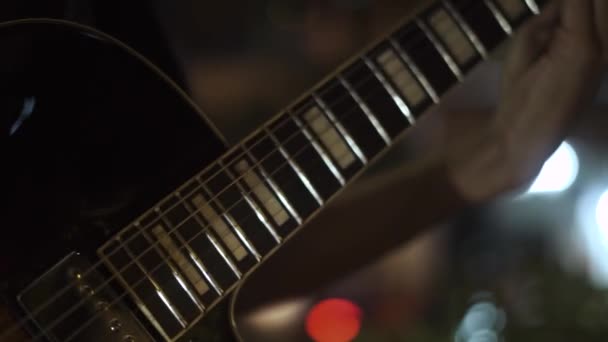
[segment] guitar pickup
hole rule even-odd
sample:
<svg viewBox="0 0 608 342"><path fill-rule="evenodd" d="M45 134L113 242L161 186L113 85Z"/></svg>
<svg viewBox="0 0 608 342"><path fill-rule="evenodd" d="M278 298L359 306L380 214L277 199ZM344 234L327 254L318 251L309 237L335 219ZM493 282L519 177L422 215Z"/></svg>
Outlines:
<svg viewBox="0 0 608 342"><path fill-rule="evenodd" d="M87 260L77 253L73 252L49 270L19 294L18 301L28 316L34 322L30 332L34 337L42 336L51 341L87 341L91 342L102 341L153 341L153 339L140 324L118 295L109 287L104 278Z"/></svg>

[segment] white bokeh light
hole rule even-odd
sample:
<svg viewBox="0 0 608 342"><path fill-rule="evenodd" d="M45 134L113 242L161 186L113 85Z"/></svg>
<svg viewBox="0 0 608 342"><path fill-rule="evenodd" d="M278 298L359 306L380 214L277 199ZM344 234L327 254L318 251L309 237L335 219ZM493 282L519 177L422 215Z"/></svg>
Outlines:
<svg viewBox="0 0 608 342"><path fill-rule="evenodd" d="M587 262L586 267L592 282L594 285L603 289L608 289L608 188L605 184L601 185L597 184L592 188L588 189L579 201L577 211L579 230L581 234L582 240Z"/></svg>
<svg viewBox="0 0 608 342"><path fill-rule="evenodd" d="M538 193L561 192L566 190L575 182L579 169L579 161L575 149L569 144L564 142L545 163L536 179L528 191L530 193Z"/></svg>
<svg viewBox="0 0 608 342"><path fill-rule="evenodd" d="M603 241L606 245L606 248L608 248L608 190L606 190L600 197L596 206L595 212L595 216L598 230Z"/></svg>

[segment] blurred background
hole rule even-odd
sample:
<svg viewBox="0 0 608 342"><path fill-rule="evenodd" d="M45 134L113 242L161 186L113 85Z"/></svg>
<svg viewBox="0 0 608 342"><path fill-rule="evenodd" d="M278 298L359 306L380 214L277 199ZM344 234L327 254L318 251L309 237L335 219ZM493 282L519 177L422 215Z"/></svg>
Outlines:
<svg viewBox="0 0 608 342"><path fill-rule="evenodd" d="M608 160L605 154L608 137L607 91L605 86L592 111L581 112L581 122L550 160L529 189L470 210L451 220L433 227L383 258L332 283L311 287L307 295L267 303L240 316L238 321L244 337L259 341L433 341L480 342L507 341L606 341L608 333ZM157 14L185 75L185 83L196 100L231 142L237 141L286 105L367 44L380 36L428 1L354 0L314 1L292 1L273 0L244 3L225 1L212 11L200 2L156 2ZM372 183L389 170L414 168L432 148L436 126L441 125L441 115L451 111L490 111L500 95L501 52L473 71L465 83L451 91L422 128L406 137L381 164L373 168L360 183ZM407 229L407 223L396 223L395 229ZM314 276L316 264L304 271Z"/></svg>
<svg viewBox="0 0 608 342"><path fill-rule="evenodd" d="M329 284L313 285L305 295L266 303L239 315L237 322L245 338L255 341L442 341L471 342L518 341L606 341L608 337L608 156L608 87L604 86L592 109L580 112L582 119L528 189L471 209L450 220L436 225L380 259ZM189 0L153 2L90 1L90 8L72 1L68 15L84 18L129 42L149 56L181 84L230 142L234 144L349 58L429 1L421 0L275 0L210 2ZM435 144L435 133L443 115L451 111L490 112L500 93L501 52L473 71L465 83L450 91L439 108L434 108L423 128L413 131L358 183L372 183L393 169L414 169ZM316 264L301 272L314 275ZM405 223L395 223L395 229L408 229Z"/></svg>

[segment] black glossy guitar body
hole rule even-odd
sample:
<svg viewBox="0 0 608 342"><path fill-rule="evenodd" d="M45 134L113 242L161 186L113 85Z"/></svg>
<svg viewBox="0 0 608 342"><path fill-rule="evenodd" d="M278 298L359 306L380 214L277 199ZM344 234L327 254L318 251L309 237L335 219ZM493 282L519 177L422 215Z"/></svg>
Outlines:
<svg viewBox="0 0 608 342"><path fill-rule="evenodd" d="M2 120L2 189L0 253L0 286L2 305L16 321L24 314L15 298L19 293L67 255L75 251L92 263L97 262L96 249L127 223L225 151L226 145L186 97L165 77L126 47L104 35L76 25L47 21L23 21L0 25L0 86L0 116ZM188 340L193 336L205 341L231 340L227 314L219 306L181 339ZM29 323L30 335L41 333ZM8 327L0 327L1 334Z"/></svg>

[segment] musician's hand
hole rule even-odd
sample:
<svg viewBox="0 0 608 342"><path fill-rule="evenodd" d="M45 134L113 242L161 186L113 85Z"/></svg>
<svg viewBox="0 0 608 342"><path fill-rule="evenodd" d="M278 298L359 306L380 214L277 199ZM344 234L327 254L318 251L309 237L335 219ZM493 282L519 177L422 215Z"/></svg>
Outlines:
<svg viewBox="0 0 608 342"><path fill-rule="evenodd" d="M608 48L608 0L562 0L547 7L541 15L533 19L522 28L514 42L504 69L504 82L501 99L495 115L486 121L483 135L470 134L466 144L462 144L448 152L448 164L455 184L469 200L476 201L486 199L504 191L527 184L538 172L546 159L559 145L575 119L593 99L605 70Z"/></svg>

